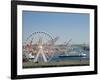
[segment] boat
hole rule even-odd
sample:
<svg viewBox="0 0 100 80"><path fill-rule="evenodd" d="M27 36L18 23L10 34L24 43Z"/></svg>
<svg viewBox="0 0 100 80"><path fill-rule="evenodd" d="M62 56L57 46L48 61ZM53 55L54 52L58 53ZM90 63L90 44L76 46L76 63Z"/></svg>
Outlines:
<svg viewBox="0 0 100 80"><path fill-rule="evenodd" d="M58 57L86 57L86 54L81 54L83 55L61 55Z"/></svg>
<svg viewBox="0 0 100 80"><path fill-rule="evenodd" d="M62 54L64 55L59 55L59 57L86 57L87 55L87 54L80 52L82 53L80 53L73 51L73 52Z"/></svg>

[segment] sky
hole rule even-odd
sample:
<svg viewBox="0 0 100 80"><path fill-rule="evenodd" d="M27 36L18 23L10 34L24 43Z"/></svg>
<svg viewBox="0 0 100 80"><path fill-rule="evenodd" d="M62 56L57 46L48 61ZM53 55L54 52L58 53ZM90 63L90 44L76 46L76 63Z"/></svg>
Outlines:
<svg viewBox="0 0 100 80"><path fill-rule="evenodd" d="M59 37L59 41L58 39L57 43L65 43L63 42L70 40L68 39L72 39L72 43L75 44L89 43L89 31L90 25L89 18L89 14L85 13L69 13L53 12L43 12L27 11L23 11L22 14L22 29L23 41L25 41L28 36L35 32L45 32L51 35L53 38L57 36Z"/></svg>

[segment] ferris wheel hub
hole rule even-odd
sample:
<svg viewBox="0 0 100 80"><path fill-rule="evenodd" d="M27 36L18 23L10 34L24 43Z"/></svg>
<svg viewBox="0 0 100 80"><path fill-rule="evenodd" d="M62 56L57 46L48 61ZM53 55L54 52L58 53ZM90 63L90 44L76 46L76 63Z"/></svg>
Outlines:
<svg viewBox="0 0 100 80"><path fill-rule="evenodd" d="M39 47L41 50L43 48L41 44Z"/></svg>

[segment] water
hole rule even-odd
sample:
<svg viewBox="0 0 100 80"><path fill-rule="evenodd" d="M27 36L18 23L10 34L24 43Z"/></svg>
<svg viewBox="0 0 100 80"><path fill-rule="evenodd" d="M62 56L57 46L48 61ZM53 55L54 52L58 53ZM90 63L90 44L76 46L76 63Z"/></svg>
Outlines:
<svg viewBox="0 0 100 80"><path fill-rule="evenodd" d="M52 61L61 61L74 60L89 60L89 58L87 57L60 57L56 58L53 58Z"/></svg>
<svg viewBox="0 0 100 80"><path fill-rule="evenodd" d="M83 53L78 52L83 49L79 48L81 47L76 47L72 49L74 50L73 51L77 52L75 54L75 55L80 54L85 54L85 56L72 56L70 51L69 55L70 53L70 56L66 56L67 53L66 53L62 56L57 54L56 52L55 55L52 59L52 61L62 61L75 60L89 60L90 59L89 55L90 57L89 51L85 51L85 50L81 52ZM72 54L73 54L73 53L72 52Z"/></svg>

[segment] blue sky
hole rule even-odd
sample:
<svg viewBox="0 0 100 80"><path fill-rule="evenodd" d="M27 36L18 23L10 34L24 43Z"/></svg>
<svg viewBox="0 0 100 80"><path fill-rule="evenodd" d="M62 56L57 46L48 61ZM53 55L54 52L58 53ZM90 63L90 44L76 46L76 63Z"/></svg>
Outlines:
<svg viewBox="0 0 100 80"><path fill-rule="evenodd" d="M63 13L47 12L41 12L27 11L23 11L22 14L22 27L23 41L27 40L26 39L31 33L40 31L43 32L47 32L47 33L52 35L54 37L59 36L59 38L58 43L62 43L70 39L72 39L72 43L76 44L85 43L83 42L89 43L89 27L90 29L89 25L90 27L89 22L89 14L75 13Z"/></svg>

